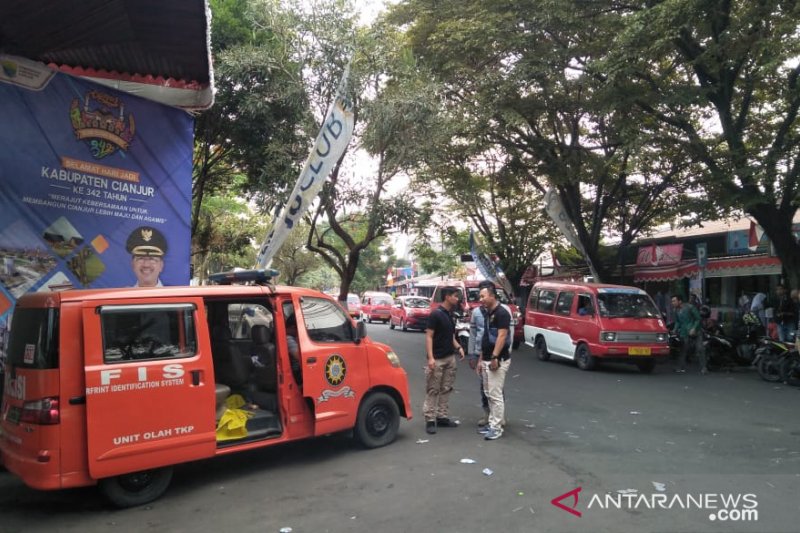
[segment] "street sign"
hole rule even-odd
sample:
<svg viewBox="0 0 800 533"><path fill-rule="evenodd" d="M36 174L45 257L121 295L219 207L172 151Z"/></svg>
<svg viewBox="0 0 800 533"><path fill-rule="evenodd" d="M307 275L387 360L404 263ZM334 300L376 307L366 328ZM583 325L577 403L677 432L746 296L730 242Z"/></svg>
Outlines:
<svg viewBox="0 0 800 533"><path fill-rule="evenodd" d="M699 267L704 268L707 264L708 260L707 249L707 243L698 243L696 246L696 253L697 263Z"/></svg>

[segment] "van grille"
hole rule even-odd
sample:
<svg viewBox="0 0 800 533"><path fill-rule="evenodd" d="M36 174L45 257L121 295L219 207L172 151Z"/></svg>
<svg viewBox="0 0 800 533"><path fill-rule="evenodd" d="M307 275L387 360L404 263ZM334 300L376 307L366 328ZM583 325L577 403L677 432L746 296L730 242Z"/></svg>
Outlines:
<svg viewBox="0 0 800 533"><path fill-rule="evenodd" d="M615 343L658 343L658 333L627 332L617 332ZM667 341L660 341L665 343Z"/></svg>

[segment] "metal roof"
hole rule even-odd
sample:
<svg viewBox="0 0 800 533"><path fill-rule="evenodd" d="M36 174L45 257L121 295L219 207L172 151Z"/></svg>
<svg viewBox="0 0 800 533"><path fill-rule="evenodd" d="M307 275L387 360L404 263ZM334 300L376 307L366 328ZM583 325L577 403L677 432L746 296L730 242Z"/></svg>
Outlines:
<svg viewBox="0 0 800 533"><path fill-rule="evenodd" d="M83 0L76 2L53 0L3 0L0 4L0 52L43 62L51 67L70 74L90 78L101 83L167 104L193 109L205 109L213 103L213 79L209 37L210 13L204 0Z"/></svg>

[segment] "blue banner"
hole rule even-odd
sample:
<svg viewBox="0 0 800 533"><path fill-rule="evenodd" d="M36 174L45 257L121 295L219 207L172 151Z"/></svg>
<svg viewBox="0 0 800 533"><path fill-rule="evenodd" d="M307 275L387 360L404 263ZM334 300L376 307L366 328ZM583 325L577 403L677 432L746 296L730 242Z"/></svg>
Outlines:
<svg viewBox="0 0 800 533"><path fill-rule="evenodd" d="M117 287L189 284L191 185L193 120L186 112L53 71L41 66L5 56L0 57L0 252L0 323L4 322L15 301L25 292L51 289Z"/></svg>

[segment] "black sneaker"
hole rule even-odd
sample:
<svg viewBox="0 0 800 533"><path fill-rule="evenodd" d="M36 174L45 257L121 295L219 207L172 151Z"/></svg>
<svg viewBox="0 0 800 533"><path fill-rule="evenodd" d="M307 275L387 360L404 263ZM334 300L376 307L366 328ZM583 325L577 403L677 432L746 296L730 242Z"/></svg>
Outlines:
<svg viewBox="0 0 800 533"><path fill-rule="evenodd" d="M436 422L434 421L426 421L426 432L429 434L435 434L436 432Z"/></svg>
<svg viewBox="0 0 800 533"><path fill-rule="evenodd" d="M436 418L436 425L440 427L458 427L460 423L459 421L450 419L445 417L441 418Z"/></svg>

